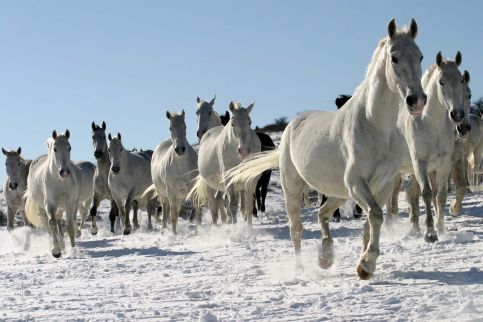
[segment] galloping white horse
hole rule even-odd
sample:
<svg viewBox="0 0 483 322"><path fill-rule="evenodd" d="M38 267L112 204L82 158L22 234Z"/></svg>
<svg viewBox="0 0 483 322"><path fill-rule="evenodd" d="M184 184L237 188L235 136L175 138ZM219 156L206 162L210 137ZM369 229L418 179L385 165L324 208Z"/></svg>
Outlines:
<svg viewBox="0 0 483 322"><path fill-rule="evenodd" d="M67 230L72 248L75 247L76 219L77 210L81 207L84 220L93 195L93 177L96 167L91 163L86 161L73 163L70 158L71 146L69 142L70 133L67 129L64 135L60 135L54 130L51 137L47 142L48 154L40 156L31 163L28 179L28 188L26 193L27 197L25 211L28 218L33 225L39 227L49 227L53 242L52 255L56 258L60 258L63 245L63 238L61 224L61 219L65 210L67 218ZM78 234L79 236L81 226L79 226Z"/></svg>
<svg viewBox="0 0 483 322"><path fill-rule="evenodd" d="M27 187L27 179L31 160L26 160L21 157L21 149L20 147L15 151L7 151L2 148L2 152L6 157L6 161L5 161L7 176L4 186L3 194L7 207L7 229L10 230L14 228L14 220L17 212L22 212L24 219L24 223L25 225L29 224L24 212L25 202L23 198Z"/></svg>
<svg viewBox="0 0 483 322"><path fill-rule="evenodd" d="M201 205L205 204L212 205L217 204L215 198L214 194L208 193L205 188L209 187L214 190L219 191L223 191L227 195L229 208L228 209L233 224L237 222L236 216L238 208L238 197L242 191L242 198L250 202L245 202L245 217L250 227L252 223L253 199L256 183L247 186L243 185L225 185L223 178L226 172L238 164L252 153L256 153L261 151L261 144L259 139L254 130L250 128L251 120L249 115L253 108L254 102L246 108L241 107L239 103L232 102L228 105L232 116L226 127L220 126L213 128L204 134L201 140L198 161L199 175L197 181L190 194L195 196L195 199L202 200L194 204ZM209 211L213 211L211 205ZM200 198L196 198L197 194Z"/></svg>
<svg viewBox="0 0 483 322"><path fill-rule="evenodd" d="M300 260L302 229L300 202L303 191L307 183L318 191L330 197L318 212L322 235L322 249L319 255L319 265L325 269L333 263L333 242L329 232L329 221L332 214L347 198L353 198L368 214L368 220L364 226L362 254L357 269L360 278L367 279L371 277L376 267L376 260L379 254L379 238L383 215L382 207L389 197L394 178L400 166L400 161L405 143L396 126L401 100L412 115L421 115L426 102L426 97L421 86L421 53L414 40L417 33L417 24L413 19L408 30L397 30L394 18L388 25L388 36L379 42L367 71L366 78L343 108L335 112L309 112L301 114L291 121L284 132L278 149L252 158L239 165L227 178L231 183L250 182L262 171L279 166L282 186L290 224L290 234L294 247L298 266L301 266Z"/></svg>
<svg viewBox="0 0 483 322"><path fill-rule="evenodd" d="M178 216L181 209L181 203L187 196L193 185L198 172L197 167L198 158L196 152L186 139L185 111L180 114L168 112L166 114L170 124L169 127L171 134L171 138L160 143L155 150L151 162L151 173L153 180L153 185L146 190L145 194L151 190L156 190L159 199L163 205L163 227L166 227L167 217L167 209L169 209L173 233L176 234L176 228ZM198 208L194 210L199 214Z"/></svg>
<svg viewBox="0 0 483 322"><path fill-rule="evenodd" d="M447 194L447 181L453 163L452 159L455 141L455 127L460 136L466 136L469 132L469 126L462 126L461 122L468 116L469 110L465 112L465 102L464 91L469 80L466 73L462 75L458 68L462 60L460 51L456 56L455 61L444 60L440 51L436 56L436 63L431 65L423 76L422 81L423 89L429 96L427 107L420 118L414 118L405 111L401 111L398 120L398 127L405 137L408 147L404 155L400 173L414 173L418 183L422 190L422 195L426 209L426 222L427 230L424 236L427 242L434 242L438 240L433 221L431 206L432 198L436 199L435 207L436 213L436 226L439 233L444 232L444 211ZM410 194L414 200L410 202L411 207L410 218L412 225L411 234L419 235L419 206L418 208L419 193ZM392 197L397 199L397 193Z"/></svg>
<svg viewBox="0 0 483 322"><path fill-rule="evenodd" d="M136 205L140 200L143 193L152 183L150 168L151 154L140 152L130 152L125 149L121 141L121 136L119 132L117 137L112 137L110 133L108 136L109 143L108 148L111 164L111 168L109 173L108 182L112 197L116 203L120 213L120 219L124 235L130 234L132 228L130 223L129 214L134 202ZM155 210L155 200L147 199L147 209L149 224L151 228L151 217ZM134 225L138 226L136 213L134 213L133 220ZM113 229L114 223L111 221L111 232Z"/></svg>

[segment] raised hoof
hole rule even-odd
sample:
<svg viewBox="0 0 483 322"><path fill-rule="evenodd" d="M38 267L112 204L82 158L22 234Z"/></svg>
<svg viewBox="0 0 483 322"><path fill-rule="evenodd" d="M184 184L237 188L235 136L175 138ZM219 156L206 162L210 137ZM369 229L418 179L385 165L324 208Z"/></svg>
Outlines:
<svg viewBox="0 0 483 322"><path fill-rule="evenodd" d="M363 280L368 280L372 278L373 276L373 274L368 272L363 269L361 265L358 265L357 270L358 276Z"/></svg>
<svg viewBox="0 0 483 322"><path fill-rule="evenodd" d="M97 236L98 230L97 228L91 228L91 234L95 236L96 234Z"/></svg>
<svg viewBox="0 0 483 322"><path fill-rule="evenodd" d="M434 243L439 240L438 239L438 238L436 233L426 232L424 238L425 241L429 243Z"/></svg>
<svg viewBox="0 0 483 322"><path fill-rule="evenodd" d="M126 230L123 231L123 235L128 235L132 232L131 231L126 229Z"/></svg>
<svg viewBox="0 0 483 322"><path fill-rule="evenodd" d="M54 258L58 258L57 259L61 257L61 253L53 253L52 251L52 255Z"/></svg>

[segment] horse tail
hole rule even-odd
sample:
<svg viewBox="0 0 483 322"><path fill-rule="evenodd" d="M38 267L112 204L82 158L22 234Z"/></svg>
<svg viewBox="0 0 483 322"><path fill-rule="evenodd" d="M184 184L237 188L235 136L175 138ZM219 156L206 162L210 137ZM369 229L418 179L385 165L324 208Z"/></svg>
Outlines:
<svg viewBox="0 0 483 322"><path fill-rule="evenodd" d="M40 215L40 210L38 206L35 203L29 193L28 189L24 196L25 200L25 207L24 209L25 215L30 223L34 226L38 228L42 228L43 224Z"/></svg>
<svg viewBox="0 0 483 322"><path fill-rule="evenodd" d="M222 180L228 185L234 185L239 184L248 185L252 185L264 171L280 167L279 166L279 162L280 152L278 149L268 151L255 154L244 160L239 164L226 172Z"/></svg>
<svg viewBox="0 0 483 322"><path fill-rule="evenodd" d="M151 200L158 197L158 193L156 188L154 184L151 184L143 193L140 199Z"/></svg>
<svg viewBox="0 0 483 322"><path fill-rule="evenodd" d="M208 187L205 181L199 173L195 179L194 178L194 183L192 188L188 194L187 198L185 199L191 199L192 203L195 208L199 208L207 204L208 202Z"/></svg>

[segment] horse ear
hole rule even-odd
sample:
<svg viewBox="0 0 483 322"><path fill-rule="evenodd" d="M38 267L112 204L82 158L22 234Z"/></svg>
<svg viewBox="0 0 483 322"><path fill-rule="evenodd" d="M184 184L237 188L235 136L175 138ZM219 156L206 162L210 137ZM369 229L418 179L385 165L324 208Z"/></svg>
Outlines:
<svg viewBox="0 0 483 322"><path fill-rule="evenodd" d="M397 29L396 24L395 18L392 18L388 24L387 31L388 29L388 34L389 38L392 38L395 34Z"/></svg>
<svg viewBox="0 0 483 322"><path fill-rule="evenodd" d="M7 151L2 147L2 153L6 156L7 155Z"/></svg>
<svg viewBox="0 0 483 322"><path fill-rule="evenodd" d="M230 117L230 115L228 111L225 111L225 116L228 120Z"/></svg>
<svg viewBox="0 0 483 322"><path fill-rule="evenodd" d="M56 130L53 130L52 134L52 138L55 140L57 136L57 134Z"/></svg>
<svg viewBox="0 0 483 322"><path fill-rule="evenodd" d="M436 62L437 66L441 68L443 60L442 56L441 51L439 51L436 56Z"/></svg>
<svg viewBox="0 0 483 322"><path fill-rule="evenodd" d="M236 108L236 105L234 101L231 101L229 104L229 109L233 114L233 112Z"/></svg>
<svg viewBox="0 0 483 322"><path fill-rule="evenodd" d="M110 132L108 135L108 140L111 141L112 140L112 136Z"/></svg>
<svg viewBox="0 0 483 322"><path fill-rule="evenodd" d="M184 119L185 117L185 112L183 108L181 115Z"/></svg>
<svg viewBox="0 0 483 322"><path fill-rule="evenodd" d="M105 130L106 128L106 124L103 120L102 125L102 129Z"/></svg>
<svg viewBox="0 0 483 322"><path fill-rule="evenodd" d="M252 102L247 108L248 113L252 113L251 112L254 106L255 101L252 101Z"/></svg>
<svg viewBox="0 0 483 322"><path fill-rule="evenodd" d="M20 155L22 150L20 146L17 150L17 154L19 154Z"/></svg>
<svg viewBox="0 0 483 322"><path fill-rule="evenodd" d="M415 38L416 38L418 31L418 27L417 23L413 17L411 20L409 32L412 37Z"/></svg>
<svg viewBox="0 0 483 322"><path fill-rule="evenodd" d="M202 102L201 101L199 97L197 97L197 102L198 104Z"/></svg>
<svg viewBox="0 0 483 322"><path fill-rule="evenodd" d="M91 125L93 132L96 128L96 126L94 120Z"/></svg>
<svg viewBox="0 0 483 322"><path fill-rule="evenodd" d="M120 141L121 139L121 135L118 131L117 136Z"/></svg>
<svg viewBox="0 0 483 322"><path fill-rule="evenodd" d="M68 140L70 137L70 131L67 129L65 132L65 136Z"/></svg>
<svg viewBox="0 0 483 322"><path fill-rule="evenodd" d="M168 110L166 113L166 116L169 121L171 118L171 114Z"/></svg>
<svg viewBox="0 0 483 322"><path fill-rule="evenodd" d="M215 102L216 98L216 93L215 95L211 101L210 100L210 105L213 106Z"/></svg>
<svg viewBox="0 0 483 322"><path fill-rule="evenodd" d="M462 60L462 55L460 51L458 51L455 57L455 62L457 65L458 67L461 64Z"/></svg>
<svg viewBox="0 0 483 322"><path fill-rule="evenodd" d="M464 80L467 84L470 82L470 75L468 71L466 69L463 74Z"/></svg>

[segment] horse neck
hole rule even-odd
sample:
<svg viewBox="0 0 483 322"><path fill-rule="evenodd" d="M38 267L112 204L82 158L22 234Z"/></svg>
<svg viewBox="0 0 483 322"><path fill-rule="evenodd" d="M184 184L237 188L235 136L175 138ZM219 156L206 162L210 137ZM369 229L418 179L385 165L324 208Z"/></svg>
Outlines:
<svg viewBox="0 0 483 322"><path fill-rule="evenodd" d="M107 175L109 171L111 164L110 159L108 153L103 153L102 157L96 161L97 165L97 169L98 168L100 173L105 174Z"/></svg>
<svg viewBox="0 0 483 322"><path fill-rule="evenodd" d="M427 123L437 126L443 123L448 119L447 114L446 108L440 103L438 96L437 80L435 76L433 76L424 89L425 93L427 93L428 99L426 106L422 115L422 120ZM438 127L434 127L435 129Z"/></svg>
<svg viewBox="0 0 483 322"><path fill-rule="evenodd" d="M29 171L30 162L29 162L25 160L21 159L20 176L22 183L27 183L27 179Z"/></svg>
<svg viewBox="0 0 483 322"><path fill-rule="evenodd" d="M208 130L215 127L220 126L222 126L221 120L219 114L215 111L214 110L211 114L208 126Z"/></svg>

